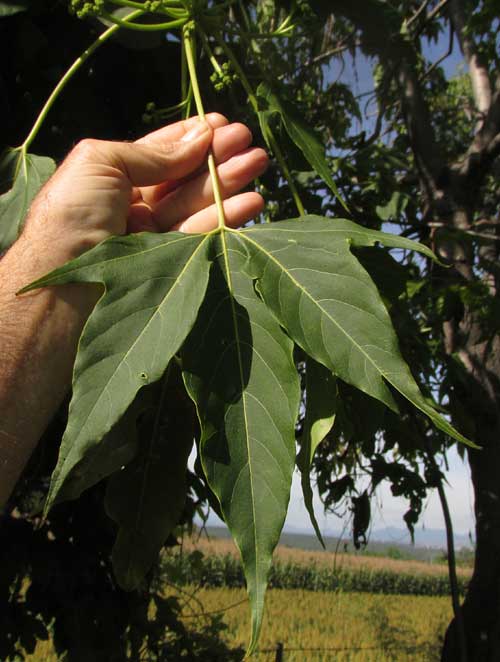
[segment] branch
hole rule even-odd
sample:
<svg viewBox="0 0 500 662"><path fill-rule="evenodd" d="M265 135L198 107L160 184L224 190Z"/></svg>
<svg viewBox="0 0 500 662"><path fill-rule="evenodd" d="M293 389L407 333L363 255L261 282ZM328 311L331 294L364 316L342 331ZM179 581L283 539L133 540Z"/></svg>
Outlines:
<svg viewBox="0 0 500 662"><path fill-rule="evenodd" d="M449 43L447 51L434 62L425 72L420 78L420 83L426 78L446 59L452 54L453 50L453 37L454 33L453 31L453 27L450 23L449 38Z"/></svg>
<svg viewBox="0 0 500 662"><path fill-rule="evenodd" d="M489 109L483 121L482 126L476 134L471 145L463 158L454 166L453 170L460 175L468 179L471 186L478 186L491 163L500 155L500 72L496 79L495 90L491 99Z"/></svg>
<svg viewBox="0 0 500 662"><path fill-rule="evenodd" d="M423 12L425 12L430 0L424 0L424 1L414 14L406 23L407 28L409 28L419 17Z"/></svg>
<svg viewBox="0 0 500 662"><path fill-rule="evenodd" d="M441 2L431 11L427 15L425 20L419 28L415 36L418 37L423 31L429 22L431 22L444 8L448 4L449 0L441 0Z"/></svg>
<svg viewBox="0 0 500 662"><path fill-rule="evenodd" d="M475 105L482 118L486 115L491 105L492 93L487 65L480 58L477 52L476 46L472 38L467 34L465 13L463 7L463 0L450 0L450 17L462 51L467 63L471 80Z"/></svg>
<svg viewBox="0 0 500 662"><path fill-rule="evenodd" d="M361 43L364 52L368 55L377 57L385 67L392 70L401 90L403 114L411 145L423 185L427 193L428 201L432 200L438 187L437 182L443 168L443 162L437 146L428 106L425 99L417 76L418 66L418 56L410 40L401 34L401 18L399 13L391 8L389 3L378 0L366 0L362 4L351 0L337 0L333 5L333 11L351 21L360 33Z"/></svg>
<svg viewBox="0 0 500 662"><path fill-rule="evenodd" d="M433 20L444 8L448 4L449 0L441 0L436 7L426 14L424 19L421 24L418 28L415 35L417 37L421 34L429 22ZM406 23L406 27L409 28L426 10L430 0L424 0L424 1L414 14Z"/></svg>

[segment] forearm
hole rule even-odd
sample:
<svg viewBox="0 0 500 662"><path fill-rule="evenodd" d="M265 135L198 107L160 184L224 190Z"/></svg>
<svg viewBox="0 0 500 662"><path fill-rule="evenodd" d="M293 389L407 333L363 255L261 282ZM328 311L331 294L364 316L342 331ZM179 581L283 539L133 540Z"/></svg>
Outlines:
<svg viewBox="0 0 500 662"><path fill-rule="evenodd" d="M49 253L22 237L0 260L0 509L6 503L37 442L69 389L78 339L84 324L98 296L97 287L77 284L42 289L16 296L21 288L71 258L54 246Z"/></svg>

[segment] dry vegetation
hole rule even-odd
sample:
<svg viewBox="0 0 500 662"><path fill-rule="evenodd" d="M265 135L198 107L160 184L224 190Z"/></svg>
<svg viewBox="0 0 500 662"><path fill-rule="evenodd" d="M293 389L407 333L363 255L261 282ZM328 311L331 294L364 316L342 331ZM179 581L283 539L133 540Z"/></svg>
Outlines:
<svg viewBox="0 0 500 662"><path fill-rule="evenodd" d="M451 614L450 599L406 596L389 596L349 593L326 593L295 590L270 590L267 597L265 618L259 650L264 651L253 659L257 662L273 661L277 642L284 642L286 662L314 662L325 661L379 662L393 660L404 662L438 660L440 643ZM249 612L244 589L216 589L204 588L193 591L193 599L185 598L184 618L187 624L203 618L203 612L211 613L222 610L221 615L227 627L224 636L231 647L244 647L248 637ZM347 650L328 650L324 649L351 649Z"/></svg>
<svg viewBox="0 0 500 662"><path fill-rule="evenodd" d="M325 565L331 568L355 570L359 569L389 571L396 573L435 575L446 575L448 571L446 564L430 563L418 561L392 559L385 557L365 556L324 551L307 551L279 545L273 558L280 561L308 565L315 564L319 566ZM186 540L184 546L185 551L192 551L196 549L207 555L223 555L227 554L238 555L236 547L232 540L212 537L209 539L204 535ZM469 577L471 573L471 568L457 567L458 576Z"/></svg>

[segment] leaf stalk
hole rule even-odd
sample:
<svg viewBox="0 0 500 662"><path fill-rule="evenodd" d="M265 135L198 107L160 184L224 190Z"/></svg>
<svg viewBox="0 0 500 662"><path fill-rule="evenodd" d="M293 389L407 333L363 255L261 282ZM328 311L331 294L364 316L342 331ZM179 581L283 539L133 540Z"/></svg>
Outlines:
<svg viewBox="0 0 500 662"><path fill-rule="evenodd" d="M92 55L102 45L116 32L120 29L120 25L115 24L102 33L73 63L61 78L47 100L39 114L30 132L21 147L21 150L26 154L30 146L36 137L38 133L53 105L67 84L73 76ZM127 16L127 20L132 20L139 17L145 13L143 10L136 10Z"/></svg>
<svg viewBox="0 0 500 662"><path fill-rule="evenodd" d="M135 23L128 19L130 18L122 19L106 12L101 12L102 17L120 27L143 32L151 32L168 30L183 26L187 21L187 15L168 22L158 23Z"/></svg>
<svg viewBox="0 0 500 662"><path fill-rule="evenodd" d="M188 69L194 98L198 114L201 119L205 121L206 117L197 76L193 44L193 35L194 25L192 21L183 27L183 39L184 49L186 56L186 62ZM208 155L208 167L211 177L218 219L218 227L221 229L226 227L225 215L224 211L219 179L216 167L215 160L212 148L210 148Z"/></svg>

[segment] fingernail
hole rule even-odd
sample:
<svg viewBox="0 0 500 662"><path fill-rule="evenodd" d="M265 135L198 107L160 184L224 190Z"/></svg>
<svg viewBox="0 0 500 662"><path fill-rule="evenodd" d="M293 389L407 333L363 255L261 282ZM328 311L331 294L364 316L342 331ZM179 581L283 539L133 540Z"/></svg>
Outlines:
<svg viewBox="0 0 500 662"><path fill-rule="evenodd" d="M187 132L180 140L184 142L192 141L198 138L208 131L208 126L206 122L202 121L198 121L197 125Z"/></svg>

